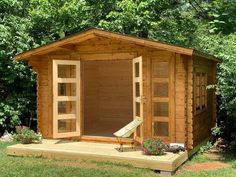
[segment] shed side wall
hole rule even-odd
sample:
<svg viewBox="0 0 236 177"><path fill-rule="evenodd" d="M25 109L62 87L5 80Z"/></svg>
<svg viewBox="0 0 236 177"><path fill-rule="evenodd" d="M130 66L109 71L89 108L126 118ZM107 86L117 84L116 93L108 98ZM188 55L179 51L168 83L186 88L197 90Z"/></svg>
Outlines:
<svg viewBox="0 0 236 177"><path fill-rule="evenodd" d="M216 124L216 101L215 94L213 89L208 89L207 92L207 108L203 112L197 113L194 112L193 121L193 147L195 147L201 143L203 141L210 136L211 132L211 128L215 126ZM207 85L215 84L216 82L216 62L208 60L204 58L196 56L195 55L193 61L194 73L200 69L202 73L203 72L207 74Z"/></svg>

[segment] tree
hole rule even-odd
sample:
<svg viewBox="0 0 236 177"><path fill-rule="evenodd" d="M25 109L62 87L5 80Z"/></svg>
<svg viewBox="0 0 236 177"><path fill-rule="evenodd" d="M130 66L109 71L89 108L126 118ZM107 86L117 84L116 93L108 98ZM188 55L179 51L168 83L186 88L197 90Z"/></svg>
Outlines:
<svg viewBox="0 0 236 177"><path fill-rule="evenodd" d="M1 1L0 4L1 9L0 14L1 21L0 22L0 89L1 94L0 101L0 133L5 129L9 130L13 128L21 122L21 120L26 121L23 117L28 116L29 118L34 115L35 104L33 100L35 100L34 86L35 80L31 70L25 63L21 62L17 62L12 59L12 56L17 53L30 48L33 44L33 38L28 35L28 29L31 25L30 21L26 18L27 14L26 12L25 1L5 0L7 1Z"/></svg>

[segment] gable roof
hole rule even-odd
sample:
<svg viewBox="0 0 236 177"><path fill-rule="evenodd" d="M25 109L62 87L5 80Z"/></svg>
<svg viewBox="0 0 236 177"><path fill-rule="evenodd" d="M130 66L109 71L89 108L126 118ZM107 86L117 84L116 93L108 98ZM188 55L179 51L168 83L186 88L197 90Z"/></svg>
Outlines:
<svg viewBox="0 0 236 177"><path fill-rule="evenodd" d="M90 28L90 29L83 31L56 41L50 43L24 52L16 55L14 58L18 60L27 59L28 59L33 56L45 54L53 51L59 48L62 48L68 45L73 45L87 40L96 37L104 37L117 40L124 41L143 46L154 48L161 50L164 50L181 54L192 56L193 54L213 60L218 61L215 57L201 52L194 49L177 46L156 41L143 38L126 35L113 32L110 32L95 28Z"/></svg>

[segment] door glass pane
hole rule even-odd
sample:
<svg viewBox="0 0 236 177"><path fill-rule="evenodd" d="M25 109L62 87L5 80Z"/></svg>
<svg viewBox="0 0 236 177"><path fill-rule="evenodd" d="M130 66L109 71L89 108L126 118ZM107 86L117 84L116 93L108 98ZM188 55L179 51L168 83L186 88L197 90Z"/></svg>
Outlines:
<svg viewBox="0 0 236 177"><path fill-rule="evenodd" d="M139 137L140 137L141 131L141 129L140 131L141 127L139 125L136 130L136 136Z"/></svg>
<svg viewBox="0 0 236 177"><path fill-rule="evenodd" d="M169 93L168 87L168 83L154 83L153 87L155 88L153 88L154 92L154 97L168 97L168 91Z"/></svg>
<svg viewBox="0 0 236 177"><path fill-rule="evenodd" d="M58 133L76 132L74 131L76 131L76 120L74 119L68 119L64 120L58 120Z"/></svg>
<svg viewBox="0 0 236 177"><path fill-rule="evenodd" d="M168 117L169 113L169 106L168 102L154 102L154 116L161 116Z"/></svg>
<svg viewBox="0 0 236 177"><path fill-rule="evenodd" d="M139 77L139 71L140 73L139 68L139 63L137 63L139 62L135 63L135 77Z"/></svg>
<svg viewBox="0 0 236 177"><path fill-rule="evenodd" d="M152 73L154 78L168 78L169 76L169 71L168 62L154 62L153 64Z"/></svg>
<svg viewBox="0 0 236 177"><path fill-rule="evenodd" d="M140 84L141 83L137 82L135 84L135 93L136 97L140 97Z"/></svg>
<svg viewBox="0 0 236 177"><path fill-rule="evenodd" d="M136 116L139 117L140 117L140 103L138 102L136 102Z"/></svg>
<svg viewBox="0 0 236 177"><path fill-rule="evenodd" d="M76 112L76 102L74 101L58 101L58 114L75 114Z"/></svg>
<svg viewBox="0 0 236 177"><path fill-rule="evenodd" d="M154 125L153 130L154 136L168 136L169 134L169 129L168 122L154 122Z"/></svg>
<svg viewBox="0 0 236 177"><path fill-rule="evenodd" d="M59 63L58 68L58 78L76 78L76 66L74 65L60 65Z"/></svg>
<svg viewBox="0 0 236 177"><path fill-rule="evenodd" d="M58 96L76 96L76 84L74 83L58 83Z"/></svg>

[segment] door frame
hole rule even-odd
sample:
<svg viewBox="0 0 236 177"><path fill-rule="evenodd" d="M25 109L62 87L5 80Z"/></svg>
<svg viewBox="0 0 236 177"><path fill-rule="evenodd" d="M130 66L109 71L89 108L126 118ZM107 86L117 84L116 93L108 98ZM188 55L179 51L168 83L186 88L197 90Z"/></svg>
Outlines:
<svg viewBox="0 0 236 177"><path fill-rule="evenodd" d="M144 116L143 109L143 97L144 99L143 92L143 60L142 56L138 56L140 57L133 58L132 60L133 82L133 119L139 119L143 121L143 114ZM134 134L134 138L137 142L141 143L143 139L143 123L141 123L141 125L137 127L137 128ZM136 83L139 83L139 87L138 90L139 92L137 97L136 93L137 89L136 88ZM137 107L136 103L139 103L139 116L137 116ZM137 71L136 65L138 62L138 76L136 76L136 69Z"/></svg>
<svg viewBox="0 0 236 177"><path fill-rule="evenodd" d="M78 60L52 60L52 70L53 82L52 86L53 98L52 97L53 105L53 138L67 138L79 136L81 135L81 95L80 97L81 80L80 61ZM75 83L76 85L76 95L74 96L58 96L58 83ZM73 114L64 114L59 116L58 113L58 101L74 101L76 102L75 107L75 115ZM58 120L66 120L69 119L75 119L76 121L76 131L72 132L60 133L58 131ZM75 78L58 78L58 65L75 65L76 69L75 70ZM68 119L67 115L68 116L70 117Z"/></svg>

